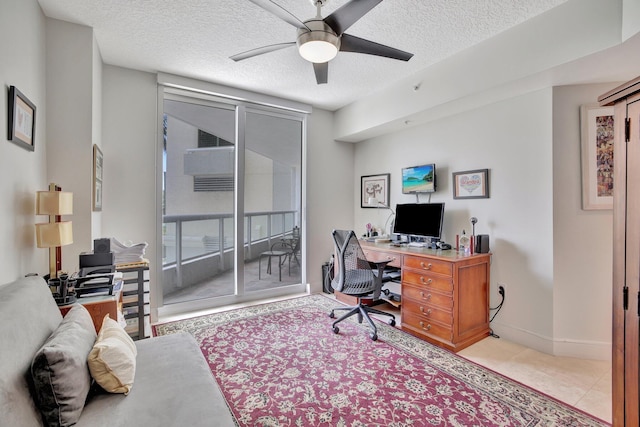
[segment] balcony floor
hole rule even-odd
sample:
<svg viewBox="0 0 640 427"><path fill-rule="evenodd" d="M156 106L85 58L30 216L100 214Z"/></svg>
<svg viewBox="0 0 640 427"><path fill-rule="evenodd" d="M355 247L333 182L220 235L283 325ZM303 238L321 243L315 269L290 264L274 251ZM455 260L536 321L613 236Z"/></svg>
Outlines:
<svg viewBox="0 0 640 427"><path fill-rule="evenodd" d="M271 274L267 274L267 259L262 259L262 270L259 281L258 269L260 263L256 260L246 263L244 272L245 280L245 291L251 292L275 288L281 286L301 283L301 269L294 258L291 262L291 270L289 275L289 270L288 261L282 265L282 281L278 281L278 272L277 257L272 260L272 270ZM234 273L233 269L209 279L163 296L165 305L186 302L201 299L230 295L234 295Z"/></svg>

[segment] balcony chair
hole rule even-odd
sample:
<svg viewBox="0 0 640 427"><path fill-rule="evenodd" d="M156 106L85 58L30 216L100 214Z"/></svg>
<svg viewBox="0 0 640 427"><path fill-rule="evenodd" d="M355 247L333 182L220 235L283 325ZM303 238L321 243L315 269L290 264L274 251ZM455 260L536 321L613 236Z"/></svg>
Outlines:
<svg viewBox="0 0 640 427"><path fill-rule="evenodd" d="M261 280L261 264L263 258L268 258L267 269L267 273L271 275L272 258L278 258L279 281L282 281L281 275L282 275L281 269L285 262L289 261L289 275L291 275L291 264L292 246L283 241L278 241L280 242L273 243L269 251L262 252L259 257L259 280Z"/></svg>
<svg viewBox="0 0 640 427"><path fill-rule="evenodd" d="M374 301L379 299L382 289L384 268L389 261L373 262L368 262L354 232L350 230L334 230L332 234L335 245L337 271L331 285L334 290L357 298L358 305L351 307L341 307L335 308L329 313L329 318L335 318L335 310L347 310L348 312L335 321L332 326L335 334L339 333L338 323L352 316L357 314L359 324L364 318L372 329L370 336L373 341L377 340L377 327L368 314L372 313L390 317L389 324L395 327L395 316L363 304L361 298L373 296Z"/></svg>

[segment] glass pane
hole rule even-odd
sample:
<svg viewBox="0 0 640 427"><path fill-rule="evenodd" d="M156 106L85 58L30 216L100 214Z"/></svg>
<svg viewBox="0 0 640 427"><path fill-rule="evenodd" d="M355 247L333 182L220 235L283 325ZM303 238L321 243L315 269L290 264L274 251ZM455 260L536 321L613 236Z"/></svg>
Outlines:
<svg viewBox="0 0 640 427"><path fill-rule="evenodd" d="M255 112L249 112L246 117L245 148L245 192L244 196L245 212L251 226L251 244L247 254L244 271L246 293L255 292L282 286L301 283L300 233L294 235L293 230L300 225L302 174L302 125L301 121Z"/></svg>
<svg viewBox="0 0 640 427"><path fill-rule="evenodd" d="M234 277L234 229L233 224L234 208L235 154L235 109L199 101L188 102L171 99L164 99L163 206L163 245L164 249L163 297L164 305L232 294L235 292Z"/></svg>

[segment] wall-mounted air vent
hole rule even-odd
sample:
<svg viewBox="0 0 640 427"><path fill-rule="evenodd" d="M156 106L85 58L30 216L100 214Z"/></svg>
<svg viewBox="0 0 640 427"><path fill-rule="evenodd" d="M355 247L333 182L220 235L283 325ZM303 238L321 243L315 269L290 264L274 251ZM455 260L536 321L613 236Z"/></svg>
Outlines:
<svg viewBox="0 0 640 427"><path fill-rule="evenodd" d="M234 189L234 180L233 176L229 177L201 176L194 176L194 192L233 191Z"/></svg>

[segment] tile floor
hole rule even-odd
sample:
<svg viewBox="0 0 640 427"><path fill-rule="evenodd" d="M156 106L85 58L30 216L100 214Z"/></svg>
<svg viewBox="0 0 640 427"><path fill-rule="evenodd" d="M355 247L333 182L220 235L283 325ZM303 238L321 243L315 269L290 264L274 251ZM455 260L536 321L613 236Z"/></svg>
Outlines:
<svg viewBox="0 0 640 427"><path fill-rule="evenodd" d="M612 416L612 375L611 362L604 361L552 356L503 339L490 336L456 354L519 382L592 415L611 424ZM388 305L377 307L394 313L400 325L400 310Z"/></svg>
<svg viewBox="0 0 640 427"><path fill-rule="evenodd" d="M483 340L459 352L458 355L531 387L607 422L611 423L612 413L611 387L612 379L611 362L603 361L551 356L500 338L487 337Z"/></svg>

